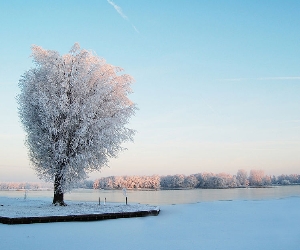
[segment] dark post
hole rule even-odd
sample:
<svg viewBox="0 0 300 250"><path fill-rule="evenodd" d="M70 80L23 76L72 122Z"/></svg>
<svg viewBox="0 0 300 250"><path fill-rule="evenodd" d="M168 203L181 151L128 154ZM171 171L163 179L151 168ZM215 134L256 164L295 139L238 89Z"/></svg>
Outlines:
<svg viewBox="0 0 300 250"><path fill-rule="evenodd" d="M126 197L126 206L127 204L127 195Z"/></svg>
<svg viewBox="0 0 300 250"><path fill-rule="evenodd" d="M99 198L99 207L100 205L100 196Z"/></svg>

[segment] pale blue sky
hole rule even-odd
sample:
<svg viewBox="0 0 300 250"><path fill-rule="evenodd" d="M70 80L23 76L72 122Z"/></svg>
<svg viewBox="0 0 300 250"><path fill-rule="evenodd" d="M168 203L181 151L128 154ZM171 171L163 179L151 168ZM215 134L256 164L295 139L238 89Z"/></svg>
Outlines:
<svg viewBox="0 0 300 250"><path fill-rule="evenodd" d="M27 150L24 145L24 133L18 118L15 97L18 92L18 81L21 75L32 66L30 46L34 44L66 54L75 42L79 42L82 47L93 51L113 65L120 66L136 80L131 97L137 104L139 109L130 126L138 131L134 142L127 145L128 151L121 153L118 159L111 161L111 169L103 169L102 173L91 174L92 178L111 175L141 175L210 172L222 172L235 173L239 169L263 169L267 174L300 173L300 39L300 1L294 1L165 1L100 0L96 1L0 1L0 118L0 181L30 181L37 180L27 158Z"/></svg>

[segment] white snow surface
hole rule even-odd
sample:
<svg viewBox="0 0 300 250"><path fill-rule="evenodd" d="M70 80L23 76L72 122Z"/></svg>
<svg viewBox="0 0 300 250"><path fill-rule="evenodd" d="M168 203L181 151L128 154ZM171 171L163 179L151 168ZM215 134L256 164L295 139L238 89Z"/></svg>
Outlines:
<svg viewBox="0 0 300 250"><path fill-rule="evenodd" d="M66 206L56 206L52 204L48 201L42 200L27 200L20 198L14 198L0 197L0 216L5 217L13 218L24 217L36 217L57 216L74 215L95 214L114 213L131 212L142 211L159 210L159 207L155 206L151 206L142 204L117 204L111 203L101 204L94 202L80 202L68 201Z"/></svg>
<svg viewBox="0 0 300 250"><path fill-rule="evenodd" d="M75 222L43 223L20 225L10 225L0 224L0 249L21 249L28 250L41 249L45 250L60 249L134 249L210 249L241 249L246 250L250 249L279 250L287 249L292 250L300 249L300 232L299 228L300 222L300 196L281 199L259 200L244 200L224 201L204 202L192 204L171 205L161 206L159 216L154 216L87 222Z"/></svg>

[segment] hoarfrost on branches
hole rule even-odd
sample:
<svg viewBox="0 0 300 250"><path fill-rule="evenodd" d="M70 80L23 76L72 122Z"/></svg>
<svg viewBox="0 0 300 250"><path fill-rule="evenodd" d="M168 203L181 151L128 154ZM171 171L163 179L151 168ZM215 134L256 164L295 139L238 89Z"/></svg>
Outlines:
<svg viewBox="0 0 300 250"><path fill-rule="evenodd" d="M111 65L91 52L83 49L76 43L72 48L69 53L61 56L58 52L44 49L36 45L32 46L32 56L36 67L29 70L22 76L19 82L21 93L17 98L19 106L19 115L26 133L26 141L29 151L29 156L35 170L40 178L46 181L54 181L54 196L61 195L59 202L63 204L63 193L71 189L74 184L86 178L87 174L108 165L109 158L117 156L118 152L124 149L121 145L124 141L133 141L134 131L124 126L129 122L129 118L134 114L136 107L127 97L131 90L132 77L126 74L121 74L122 69ZM58 202L54 199L54 203Z"/></svg>

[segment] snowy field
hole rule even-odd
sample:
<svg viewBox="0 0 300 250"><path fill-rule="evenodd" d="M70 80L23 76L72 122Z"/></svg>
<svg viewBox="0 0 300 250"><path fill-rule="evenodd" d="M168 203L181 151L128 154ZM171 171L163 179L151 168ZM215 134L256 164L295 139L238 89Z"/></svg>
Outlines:
<svg viewBox="0 0 300 250"><path fill-rule="evenodd" d="M67 202L68 206L53 206L50 201L40 200L25 200L21 198L14 198L0 197L0 216L5 217L13 218L24 217L33 217L58 216L73 215L92 214L115 213L131 212L142 211L159 210L159 207L140 204L119 204L109 203L105 205L101 204L100 206L95 202L79 202L69 201Z"/></svg>
<svg viewBox="0 0 300 250"><path fill-rule="evenodd" d="M174 205L160 206L161 211L158 216L88 222L66 222L39 224L17 225L10 225L0 224L0 249L78 249L248 249L293 250L300 249L300 197L289 197L291 198L253 201L238 200L234 201L225 201L205 202L193 204Z"/></svg>

